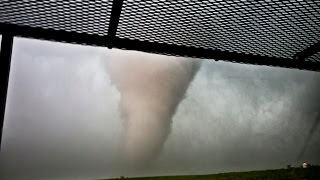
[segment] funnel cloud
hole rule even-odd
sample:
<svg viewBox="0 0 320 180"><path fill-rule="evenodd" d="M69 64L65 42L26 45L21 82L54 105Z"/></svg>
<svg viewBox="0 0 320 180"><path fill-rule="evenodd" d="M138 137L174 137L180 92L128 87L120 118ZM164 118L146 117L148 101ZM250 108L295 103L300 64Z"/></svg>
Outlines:
<svg viewBox="0 0 320 180"><path fill-rule="evenodd" d="M297 160L302 160L303 156L304 158L305 153L307 150L311 140L314 136L316 132L319 128L318 125L319 127L320 121L320 112L318 112L317 115L316 119L315 119L313 124L312 122L312 125L306 137L305 143L304 144L297 158Z"/></svg>
<svg viewBox="0 0 320 180"><path fill-rule="evenodd" d="M199 61L195 60L165 56L161 55L156 55L132 51L124 52L114 53L106 66L111 77L111 81L115 84L121 95L120 106L121 116L125 130L124 150L125 152L125 163L131 168L133 167L138 168L148 164L154 158L159 154L171 130L172 118L179 104L184 97L191 81L198 70L200 65Z"/></svg>

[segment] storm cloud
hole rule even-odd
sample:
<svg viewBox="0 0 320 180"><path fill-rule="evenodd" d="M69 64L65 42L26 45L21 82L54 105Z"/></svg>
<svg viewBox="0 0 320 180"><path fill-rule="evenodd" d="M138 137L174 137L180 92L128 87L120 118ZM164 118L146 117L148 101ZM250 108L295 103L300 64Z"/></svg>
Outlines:
<svg viewBox="0 0 320 180"><path fill-rule="evenodd" d="M118 50L25 39L15 39L4 128L2 149L0 155L0 177L4 179L17 178L31 179L40 178L70 178L79 179L114 177L126 175L122 161L127 154L123 146L125 135L121 110L121 93L110 75L107 64L117 60L117 54L121 54L124 50ZM172 118L171 131L163 145L162 151L143 169L129 175L196 174L247 170L284 168L287 164L298 165L304 161L316 164L320 164L320 133L315 124L320 108L320 76L317 72L271 67L247 65L207 60L202 60L201 66L185 93ZM297 157L305 146L305 151L299 160ZM168 75L168 79L172 80L175 78ZM181 58L184 62L190 60ZM152 69L144 68L147 72ZM146 54L145 57L153 57Z"/></svg>

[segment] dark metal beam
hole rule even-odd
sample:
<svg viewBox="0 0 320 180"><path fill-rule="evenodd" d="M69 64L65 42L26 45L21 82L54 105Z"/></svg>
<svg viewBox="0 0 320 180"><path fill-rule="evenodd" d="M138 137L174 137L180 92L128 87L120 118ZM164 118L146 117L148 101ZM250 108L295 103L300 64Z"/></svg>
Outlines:
<svg viewBox="0 0 320 180"><path fill-rule="evenodd" d="M0 23L0 34L5 34L9 33L15 36L18 36L30 38L47 40L61 42L80 44L89 45L102 46L106 46L106 42L108 41L108 36L91 35L91 34L72 32L64 31L60 30L46 29L36 27L24 26L16 25L12 24Z"/></svg>
<svg viewBox="0 0 320 180"><path fill-rule="evenodd" d="M135 50L153 53L166 54L182 56L189 57L193 57L209 59L229 61L239 63L260 65L275 66L280 67L301 69L308 70L316 71L320 71L320 63L311 62L292 59L286 58L281 58L264 56L241 53L232 52L217 50L199 48L173 45L161 43L142 41L126 39L116 38L114 46L116 48L131 50Z"/></svg>
<svg viewBox="0 0 320 180"><path fill-rule="evenodd" d="M5 115L6 100L7 94L8 85L10 70L11 60L13 41L13 36L8 34L3 34L2 37L0 55L0 151L1 149L1 143L2 139L3 127Z"/></svg>
<svg viewBox="0 0 320 180"><path fill-rule="evenodd" d="M122 7L123 3L123 0L113 0L112 7L112 9L109 24L108 33L109 39L108 44L108 48L112 48L115 39L118 26L121 14Z"/></svg>
<svg viewBox="0 0 320 180"><path fill-rule="evenodd" d="M161 43L143 41L127 39L124 39L116 37L93 35L81 33L61 31L50 29L37 28L0 23L0 34L10 33L15 36L55 41L88 45L108 47L112 44L113 47L121 49L135 50L153 53L174 55L179 56L202 58L227 61L239 63L262 65L301 69L316 71L320 71L320 63L319 63L297 59L283 58L271 57L256 55L209 49L191 47ZM117 33L114 30L113 33ZM112 43L110 42L112 38Z"/></svg>
<svg viewBox="0 0 320 180"><path fill-rule="evenodd" d="M314 44L302 51L298 53L294 56L295 59L304 60L309 57L317 53L318 52L320 52L320 41Z"/></svg>

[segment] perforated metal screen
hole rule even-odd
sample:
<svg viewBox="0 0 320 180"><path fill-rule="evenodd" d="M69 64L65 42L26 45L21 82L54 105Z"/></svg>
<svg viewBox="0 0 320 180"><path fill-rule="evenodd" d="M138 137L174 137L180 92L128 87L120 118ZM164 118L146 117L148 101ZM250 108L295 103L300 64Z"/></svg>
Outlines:
<svg viewBox="0 0 320 180"><path fill-rule="evenodd" d="M112 1L94 0L95 1L85 0L40 0L42 1L34 0L26 0L22 1L10 0L1 0L0 11L1 15L0 18L0 22L15 24L20 25L25 25L33 27L38 27L46 29L63 30L73 32L93 34L106 35L108 31L108 27L111 11Z"/></svg>
<svg viewBox="0 0 320 180"><path fill-rule="evenodd" d="M320 1L270 1L266 2L262 1L187 1L183 0L177 1L166 1L158 0L156 1L124 1L123 8L117 33L119 37L155 42L182 45L212 49L277 57L292 58L296 53L301 51L320 40Z"/></svg>
<svg viewBox="0 0 320 180"><path fill-rule="evenodd" d="M317 53L311 56L306 59L308 61L316 62L320 63L320 52Z"/></svg>
<svg viewBox="0 0 320 180"><path fill-rule="evenodd" d="M0 33L13 33L14 35L85 44L139 50L149 52L192 57L209 58L217 60L225 60L244 63L260 64L316 70L320 70L320 59L319 55L320 47L320 1L294 0L285 1L277 0L255 1L236 0L232 1L216 0L197 1L187 0L179 0L175 1L157 0L148 1L136 0L48 0L41 1L35 0L0 0Z"/></svg>

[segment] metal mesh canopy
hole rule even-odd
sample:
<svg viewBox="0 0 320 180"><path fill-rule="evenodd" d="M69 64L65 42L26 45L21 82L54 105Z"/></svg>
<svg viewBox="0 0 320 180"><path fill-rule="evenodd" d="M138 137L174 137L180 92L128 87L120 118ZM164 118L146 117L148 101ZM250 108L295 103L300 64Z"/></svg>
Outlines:
<svg viewBox="0 0 320 180"><path fill-rule="evenodd" d="M106 35L108 31L108 27L111 11L111 5L110 1L81 1L77 0L67 1L62 1L46 0L40 1L36 0L26 1L16 1L2 0L0 6L0 22L33 27L38 27L46 29L63 30L72 32L93 34L102 35Z"/></svg>
<svg viewBox="0 0 320 180"><path fill-rule="evenodd" d="M307 2L279 1L265 2L259 1L255 2L237 1L215 1L159 1L155 2L149 1L138 2L134 1L125 1L122 12L119 26L117 34L119 37L149 41L198 47L209 49L218 49L228 51L270 56L291 58L298 52L303 50L320 40L320 2L306 1Z"/></svg>
<svg viewBox="0 0 320 180"><path fill-rule="evenodd" d="M125 0L46 0L42 1L34 0L14 1L0 0L0 33L7 33L19 36L91 45L104 46L181 56L204 58L253 64L257 64L314 70L320 70L320 1L304 1L298 0L282 1L278 0L258 1L243 1L237 0L233 1L215 0L200 1L182 0L173 1L155 0L151 1Z"/></svg>
<svg viewBox="0 0 320 180"><path fill-rule="evenodd" d="M308 61L319 62L320 62L320 52L317 53L305 59Z"/></svg>

